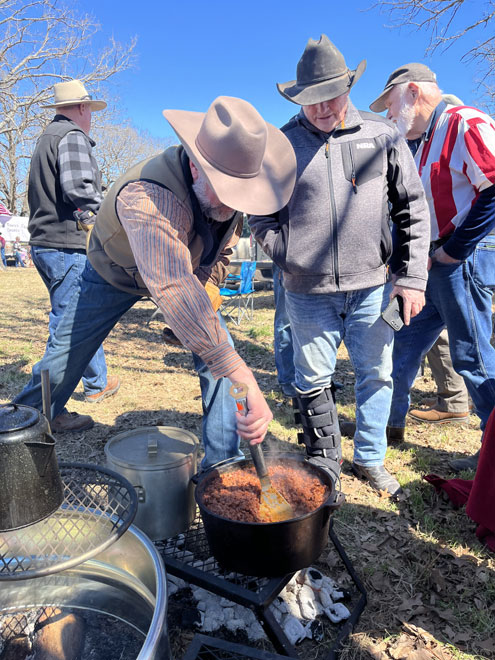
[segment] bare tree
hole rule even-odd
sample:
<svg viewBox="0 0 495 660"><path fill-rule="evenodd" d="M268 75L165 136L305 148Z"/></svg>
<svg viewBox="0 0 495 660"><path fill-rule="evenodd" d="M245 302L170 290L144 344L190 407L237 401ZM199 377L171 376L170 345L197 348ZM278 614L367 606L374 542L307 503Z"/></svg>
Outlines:
<svg viewBox="0 0 495 660"><path fill-rule="evenodd" d="M128 68L132 62L135 39L129 44L122 45L112 40L102 52L95 52L92 47L92 38L100 27L88 16L80 16L74 9L65 7L55 0L0 0L0 196L11 211L25 210L25 185L30 156L36 139L48 121L52 111L44 110L42 106L51 100L54 83L75 78L81 79L92 91L104 93L105 83L115 74Z"/></svg>
<svg viewBox="0 0 495 660"><path fill-rule="evenodd" d="M478 40L475 46L467 49L463 57L465 60L474 59L480 63L480 75L479 84L492 100L494 96L495 60L495 38L494 34L495 0L486 0L482 4L477 0L381 0L371 5L390 14L394 26L409 26L428 32L430 37L427 53L431 53L438 49L446 49L454 42L462 40L468 35ZM489 33L484 32L488 28Z"/></svg>
<svg viewBox="0 0 495 660"><path fill-rule="evenodd" d="M136 163L160 152L172 142L170 138L162 140L154 138L148 133L144 131L139 131L131 125L127 120L118 124L107 124L101 123L93 129L91 133L97 144L94 153L99 165L102 178L102 184L104 188L108 188L123 173Z"/></svg>

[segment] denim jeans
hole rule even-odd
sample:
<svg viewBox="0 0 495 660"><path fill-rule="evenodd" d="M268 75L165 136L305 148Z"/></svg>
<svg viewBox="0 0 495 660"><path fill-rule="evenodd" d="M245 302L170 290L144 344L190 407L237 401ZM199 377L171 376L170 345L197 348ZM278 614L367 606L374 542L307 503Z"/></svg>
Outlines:
<svg viewBox="0 0 495 660"><path fill-rule="evenodd" d="M49 314L49 336L47 347L49 346L57 326L67 306L74 291L78 286L81 275L87 261L86 253L82 250L43 247L34 245L31 250L33 262L44 283L48 290L50 296L51 310ZM107 384L107 368L103 348L100 346L86 368L82 377L84 391L86 395L96 394L104 390Z"/></svg>
<svg viewBox="0 0 495 660"><path fill-rule="evenodd" d="M93 355L124 313L141 298L113 287L101 278L88 261L81 276L80 285L71 298L42 360L33 366L31 379L22 392L16 397L15 402L42 410L41 371L48 368L50 373L51 407L52 418L56 417L64 408ZM195 367L199 373L205 417L203 423L203 439L205 454L202 464L203 469L226 458L240 456L239 439L236 431L235 402L229 394L230 382L225 378L215 380L201 358L194 356ZM218 313L220 324L225 327L223 320Z"/></svg>
<svg viewBox="0 0 495 660"><path fill-rule="evenodd" d="M286 300L293 335L296 386L300 391L329 387L333 376L339 345L344 341L355 372L356 418L356 431L354 439L354 462L369 467L383 464L386 448L386 428L392 393L392 364L393 330L381 319L380 314L388 304L390 288L386 285L343 293L319 294L297 294L286 291Z"/></svg>
<svg viewBox="0 0 495 660"><path fill-rule="evenodd" d="M2 263L5 267L7 267L7 263L5 255L5 247L0 247L0 256Z"/></svg>
<svg viewBox="0 0 495 660"><path fill-rule="evenodd" d="M274 324L274 355L278 381L284 394L290 396L294 396L296 392L293 384L295 380L294 355L290 322L286 307L285 294L282 277L282 270L273 263L273 282L275 307Z"/></svg>
<svg viewBox="0 0 495 660"><path fill-rule="evenodd" d="M459 264L447 265L435 262L430 270L426 294L426 304L420 314L398 332L395 341L393 378L394 388L389 425L396 427L404 427L410 401L409 391L413 383L423 355L428 352L445 326L448 330L451 356L454 368L464 379L483 430L495 404L495 349L489 344L492 331L492 289L495 285L495 236L488 236L480 242L471 256Z"/></svg>
<svg viewBox="0 0 495 660"><path fill-rule="evenodd" d="M23 260L20 252L16 250L14 253L15 263L15 267L26 267Z"/></svg>

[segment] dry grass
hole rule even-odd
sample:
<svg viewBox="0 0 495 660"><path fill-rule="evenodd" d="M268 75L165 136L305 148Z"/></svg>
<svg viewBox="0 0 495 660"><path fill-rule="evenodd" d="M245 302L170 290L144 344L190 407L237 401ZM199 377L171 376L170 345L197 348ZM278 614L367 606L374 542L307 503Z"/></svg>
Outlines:
<svg viewBox="0 0 495 660"><path fill-rule="evenodd" d="M344 472L342 486L348 500L335 516L335 529L356 570L365 583L368 593L368 604L342 655L342 660L405 658L495 658L495 558L476 540L474 523L460 510L453 510L421 477L428 472L448 476L447 459L458 453L473 453L479 446L478 418L471 416L469 425L447 426L409 425L404 446L388 450L386 464L408 492L408 499L396 505L377 496L369 487L350 476L352 441L344 439ZM96 405L86 404L79 389L68 404L70 410L93 415L98 422L91 431L58 436L58 458L104 464L104 444L113 434L142 425L170 425L188 429L200 436L201 406L199 386L189 353L161 342L161 321L145 326L153 308L150 303L140 302L122 319L105 343L109 372L118 374L123 383L119 395ZM42 356L47 334L48 297L35 269L11 269L0 273L0 294L3 305L0 318L1 336L0 399L7 402L27 381L32 363ZM254 371L275 415L268 439L278 443L297 441L289 404L277 393L272 344L273 300L271 291L257 292L255 320L231 328L237 348ZM336 378L345 385L338 398L340 414L351 420L354 415L352 370L344 348L340 350ZM413 401L433 393L433 383L428 372L414 384Z"/></svg>

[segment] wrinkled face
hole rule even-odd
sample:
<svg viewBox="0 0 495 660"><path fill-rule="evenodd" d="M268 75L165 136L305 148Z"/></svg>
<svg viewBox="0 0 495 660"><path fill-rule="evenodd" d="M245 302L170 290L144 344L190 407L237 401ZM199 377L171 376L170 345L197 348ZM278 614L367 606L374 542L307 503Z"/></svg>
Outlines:
<svg viewBox="0 0 495 660"><path fill-rule="evenodd" d="M203 173L190 161L190 166L194 183L192 187L204 214L208 217L219 222L224 222L230 220L235 212L234 210L221 203L221 202L209 184Z"/></svg>
<svg viewBox="0 0 495 660"><path fill-rule="evenodd" d="M385 103L387 110L386 118L396 123L399 133L406 138L413 128L416 117L416 109L411 96L408 92L408 88L402 88L398 86L394 86L386 98Z"/></svg>
<svg viewBox="0 0 495 660"><path fill-rule="evenodd" d="M303 111L308 121L321 131L329 133L335 129L344 119L348 105L349 91L335 98L315 104L303 106Z"/></svg>

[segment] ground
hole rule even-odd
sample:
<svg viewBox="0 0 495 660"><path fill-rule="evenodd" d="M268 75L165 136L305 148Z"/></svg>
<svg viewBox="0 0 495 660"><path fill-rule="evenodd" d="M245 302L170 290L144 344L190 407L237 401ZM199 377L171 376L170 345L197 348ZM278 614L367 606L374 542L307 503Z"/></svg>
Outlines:
<svg viewBox="0 0 495 660"><path fill-rule="evenodd" d="M397 477L409 497L397 505L377 495L365 484L351 477L352 441L344 438L343 451L345 457L342 486L347 501L335 515L335 530L368 591L368 604L341 656L342 660L451 658L466 659L495 658L495 557L475 537L475 525L462 510L453 510L422 477L430 472L449 477L447 462L452 456L476 452L480 443L479 419L472 414L468 425L422 425L409 423L404 445L387 450L386 465ZM105 464L104 445L114 434L143 425L170 425L190 430L200 437L201 403L199 386L189 352L163 344L161 316L147 325L155 306L143 300L126 314L104 344L110 373L118 374L123 384L117 395L99 404L85 404L80 386L67 406L71 410L95 416L96 426L86 433L57 435L57 453L60 460ZM8 402L29 378L31 364L41 357L47 337L48 295L35 269L9 269L0 273L1 316L0 321L0 402ZM289 403L277 390L273 354L273 296L271 290L256 293L254 321L244 320L240 326L229 325L239 352L253 369L275 415L266 441L277 444L297 441ZM353 373L344 348L340 349L336 377L345 386L339 394L339 412L345 419L354 419ZM413 403L435 393L428 369L414 384Z"/></svg>

